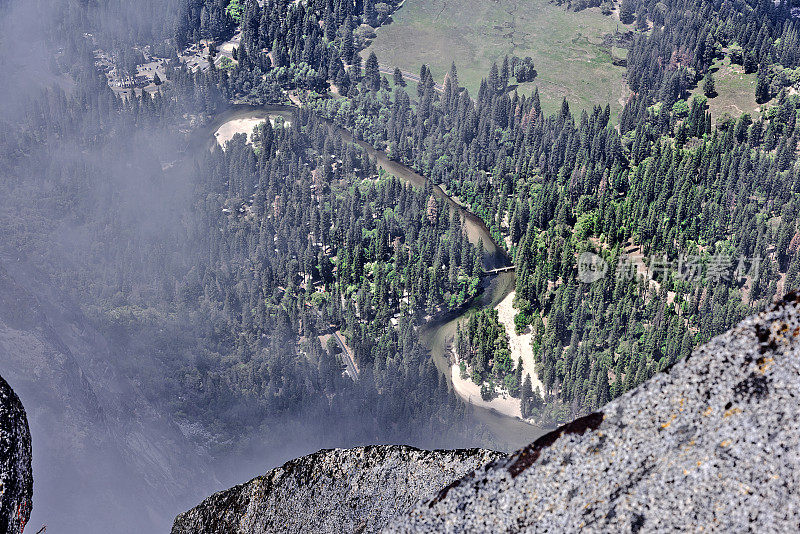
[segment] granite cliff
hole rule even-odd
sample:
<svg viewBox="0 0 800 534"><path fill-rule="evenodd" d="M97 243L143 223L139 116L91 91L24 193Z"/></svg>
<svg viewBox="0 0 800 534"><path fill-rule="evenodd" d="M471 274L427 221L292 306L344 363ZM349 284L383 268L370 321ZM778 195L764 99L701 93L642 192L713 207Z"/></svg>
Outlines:
<svg viewBox="0 0 800 534"><path fill-rule="evenodd" d="M307 533L377 532L396 516L406 513L419 501L433 497L439 489L481 465L500 457L500 453L479 449L427 451L405 446L371 446L362 448L325 450L291 461L249 482L211 496L195 508L177 517L171 534L262 534L278 532Z"/></svg>
<svg viewBox="0 0 800 534"><path fill-rule="evenodd" d="M766 312L748 319L694 351L690 357L605 406L601 412L590 414L545 436L507 458L497 460L443 489L434 499L425 502L387 528L387 532L659 532L663 531L718 532L796 532L800 527L800 387L800 296L795 292Z"/></svg>
<svg viewBox="0 0 800 534"><path fill-rule="evenodd" d="M37 485L32 522L66 534L109 531L131 533L168 529L176 506L186 507L200 498L194 488L210 487L207 460L183 434L178 426L146 398L119 367L127 354L115 352L113 343L97 330L77 305L60 293L46 276L24 261L8 261L0 254L0 373L11 383L27 410L33 442L33 467Z"/></svg>
<svg viewBox="0 0 800 534"><path fill-rule="evenodd" d="M400 447L369 447L363 449L324 451L288 463L258 479L216 495L176 519L173 534L205 533L320 532L575 532L746 531L785 532L800 530L800 397L800 295L794 292L765 312L748 319L694 351L691 356L595 412L559 428L509 456L483 451L423 451Z"/></svg>
<svg viewBox="0 0 800 534"><path fill-rule="evenodd" d="M0 376L0 533L20 534L29 520L32 506L33 484L31 461L31 440L26 413L19 398L4 379Z"/></svg>

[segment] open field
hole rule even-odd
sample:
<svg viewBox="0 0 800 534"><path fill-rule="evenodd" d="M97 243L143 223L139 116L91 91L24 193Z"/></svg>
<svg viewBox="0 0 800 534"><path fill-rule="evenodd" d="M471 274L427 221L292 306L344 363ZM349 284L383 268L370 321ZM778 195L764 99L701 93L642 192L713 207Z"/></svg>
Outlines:
<svg viewBox="0 0 800 534"><path fill-rule="evenodd" d="M441 82L453 61L457 64L460 82L475 94L483 77L487 75L492 62L501 63L504 55L531 56L538 72L537 80L521 85L519 90L528 94L538 85L543 106L548 111L555 111L565 95L574 109L611 103L614 114L621 109L620 99L628 93L623 78L625 68L613 65L608 49L601 46L603 35L625 29L614 16L603 16L596 7L575 14L545 0L501 0L481 2L474 0L405 0L404 4L393 16L395 22L377 29L377 37L369 48L363 52L364 57L374 50L382 66L418 73L422 63L429 65L437 81ZM615 50L620 55L625 51Z"/></svg>
<svg viewBox="0 0 800 534"><path fill-rule="evenodd" d="M716 60L711 69L715 80L716 96L708 99L709 109L712 115L712 120L715 124L726 112L735 118L746 112L755 118L759 116L759 105L755 100L755 89L757 81L756 73L745 74L742 65L731 64L730 57L726 56L723 60ZM692 93L694 95L703 95L702 81Z"/></svg>

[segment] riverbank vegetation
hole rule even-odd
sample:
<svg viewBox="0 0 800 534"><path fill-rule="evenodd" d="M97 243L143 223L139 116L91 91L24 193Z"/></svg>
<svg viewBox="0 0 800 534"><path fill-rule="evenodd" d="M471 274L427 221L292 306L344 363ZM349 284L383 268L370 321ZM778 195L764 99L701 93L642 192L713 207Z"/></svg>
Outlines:
<svg viewBox="0 0 800 534"><path fill-rule="evenodd" d="M303 111L293 116L287 128L264 122L254 133L252 146L238 133L223 151L214 151L200 161L205 170L203 212L208 228L203 244L208 254L180 291L182 306L201 317L215 317L214 337L201 343L208 351L204 368L235 388L228 390L206 390L201 399L194 395L181 411L245 402L238 395L247 391L249 421L284 404L289 408L302 399L334 397L353 389L373 397L376 423L390 431L400 421L427 417L407 403L401 408L387 401L404 390L419 398L447 396L430 362L425 359L413 336L425 313L460 306L475 295L480 264L479 250L468 242L458 218L428 192L416 190L392 177L379 177L374 163L358 145L344 142L335 129ZM362 372L357 386L348 385L331 350L324 350L318 338L331 329L342 330ZM192 368L174 370L194 380L207 381ZM213 418L216 408L198 415L205 419ZM286 355L277 368L276 354ZM292 374L303 380L286 381ZM236 356L227 364L225 354ZM434 407L431 416L442 408Z"/></svg>
<svg viewBox="0 0 800 534"><path fill-rule="evenodd" d="M243 135L234 136L225 151L207 149L212 134L201 126L236 94L227 72L211 69L194 73L172 63L165 82L152 98L147 92L118 100L94 66L93 43L82 33L69 32L70 42L53 67L73 85L67 93L56 86L21 95L20 109L37 111L3 123L2 163L6 177L1 183L2 262L21 262L81 306L111 348L109 366L135 382L147 399L184 428L196 445L219 459L237 451L262 454L272 448L343 446L379 442L405 442L430 447L489 445L501 447L454 397L417 340L417 329L427 316L461 306L478 292L481 252L467 240L459 216L429 190L415 189L377 171L376 165L358 145L344 141L335 128L304 112L290 119L288 127L260 126L249 145ZM342 331L361 371L357 382L343 376L340 358L319 341L331 330ZM62 21L74 28L94 29L79 17ZM247 62L240 59L235 76L243 76ZM279 89L263 96L283 100Z"/></svg>
<svg viewBox="0 0 800 534"><path fill-rule="evenodd" d="M187 421L198 419L221 435L267 427L278 418L304 412L308 419L358 409L368 414L358 435L373 441L435 434L452 421L457 435L471 437L463 407L458 407L415 339L423 317L460 306L476 295L481 252L468 243L457 216L428 190L415 190L377 172L373 161L319 118L324 117L440 184L481 218L516 264L517 329L531 328L542 401L553 408L538 418L552 424L597 408L685 356L694 347L759 308L785 288L799 284L798 220L800 187L797 145L798 96L789 90L798 80L797 27L786 4L759 0L723 7L691 0L672 6L642 0L625 2L640 31L618 44L627 48L627 82L632 91L616 121L609 101L577 113L566 98L549 110L534 87L525 95L514 90L514 58L488 67L488 75L467 91L454 64L439 88L425 65L414 88L388 82L375 56L360 60L371 27L388 21L395 3L270 0L262 4L249 0L239 4L242 36L233 67L195 72L172 64L158 93L117 101L93 70L92 43L74 36L55 66L76 85L72 93L44 92L33 120L10 125L4 137L10 175L46 175L49 185L35 193L11 179L4 192L9 243L24 244L27 230L14 223L17 202L52 230L64 224L115 237L85 253L88 265L50 273L86 307L108 335L130 343L129 373L154 368L144 387L150 396ZM287 90L303 97L306 107L287 128L261 127L251 145L236 135L225 151L203 152L192 164L191 178L167 240L129 235L106 211L122 202L111 189L105 199L86 199L105 171L82 164L55 169L42 157L57 139L72 139L82 147L99 146L120 159L131 132L168 121L189 130L232 101L287 102ZM492 395L492 385L520 392L524 415L542 405L503 346L496 319L486 312L469 321L460 343L473 374ZM757 78L754 97L764 110L712 122L706 98L691 97L714 64L726 58ZM225 37L236 27L226 2L188 0L181 5L172 40L160 39L154 48ZM332 325L344 332L364 373L356 384L343 380L336 360L317 340ZM578 256L586 251L599 255L610 267L606 276L590 284L578 278ZM147 178L161 184L174 164L146 142ZM534 56L523 75L545 80L551 68ZM181 250L187 235L196 245L188 258L165 263L170 250ZM132 35L120 48L166 35L162 32ZM702 276L692 278L681 260L695 256ZM143 246L159 265L128 256ZM31 257L54 252L33 239ZM733 257L729 272L718 270L723 257ZM644 256L618 269L628 254ZM326 98L333 84L340 98Z"/></svg>
<svg viewBox="0 0 800 534"><path fill-rule="evenodd" d="M536 353L547 400L568 405L567 417L599 406L687 354L690 349L763 305L785 285L797 284L797 257L788 244L797 231L796 97L783 92L763 118L744 116L712 127L704 100L684 101L692 82L670 85L664 76L701 76L715 56L714 46L695 52L693 69L676 64L675 71L654 70L648 83L676 89L641 91L626 104L618 130L611 121L608 106L574 117L566 100L557 114L545 117L536 93L530 98L507 93L508 81L495 66L474 100L459 85L455 68L448 76L441 96L430 82L421 84L415 96L381 83L369 71L347 100L315 100L312 108L445 186L482 217L497 238L507 237L517 268L517 300L524 318L535 310L544 321ZM660 258L666 254L671 265L685 255L702 255L702 266L724 254L747 261L727 275L687 281L681 269L665 270L651 283L632 277L609 276L590 286L577 280L576 255L589 250L603 255L614 270L627 252ZM636 40L629 71L641 85L645 71L640 55L663 34L656 32ZM764 260L756 277L753 258ZM781 53L791 65L793 56Z"/></svg>
<svg viewBox="0 0 800 534"><path fill-rule="evenodd" d="M30 356L31 369L19 366L38 425L61 429L47 449L58 468L40 471L51 506L37 506L57 531L68 516L78 530L164 531L157 514L186 509L174 501L188 487L203 493L315 449L395 442L427 447L508 447L477 420L522 444L536 429L461 403L419 342L424 324L442 312L447 322L478 305L482 253L466 237L455 209L433 187L413 188L381 172L367 153L324 117L421 172L478 215L516 263L516 316L485 311L462 324L461 349L475 378L465 398L498 395L527 419L551 425L600 406L688 353L692 347L799 281L796 24L786 3L752 0L736 3L625 1L625 16L636 29L600 42L583 29L558 46L513 49L471 71L443 53L431 67L416 64L392 77L396 66L364 49L411 4L354 0L156 0L87 2L14 0L0 3L4 28L0 112L0 262L5 348ZM284 103L304 103L301 112L213 150L212 131L225 122L231 102ZM732 86L742 94L748 87L725 74L741 68L759 111L725 119L713 107ZM589 83L572 85L573 72L619 76L625 57L632 96L621 101ZM623 253L678 260L697 255L704 276L698 281L643 260L616 272ZM592 250L609 264L607 276L590 284L580 277L577 257ZM574 15L550 4L549 19L525 20L523 1L513 34ZM748 259L726 277L706 275L724 254ZM517 330L532 341L523 372L513 349ZM693 98L715 67L715 97ZM122 484L108 484L108 472L140 475ZM513 274L506 272L497 292L507 291ZM107 459L123 468L103 471ZM763 258L757 277L752 258ZM572 10L593 3L569 2Z"/></svg>
<svg viewBox="0 0 800 534"><path fill-rule="evenodd" d="M458 78L453 71L441 98L428 85L415 107L403 89L363 91L349 101L321 100L312 105L319 111L432 178L471 206L497 237L506 237L517 268L517 301L524 319L536 311L545 320L536 355L547 399L573 406L565 415L594 409L687 354L692 346L709 338L761 306L778 292L778 282L796 284L797 258L787 246L797 231L797 167L795 163L797 98L786 94L758 121L745 115L712 128L702 100L692 100L685 110L678 102L670 108L663 102L649 106L640 122L630 120L647 99L634 98L623 113L622 135L609 120L608 107L574 117L565 101L559 113L546 118L537 99L507 95L502 78L493 70L474 101L451 81ZM630 252L677 262L679 255L703 254L703 264L722 254L747 259L747 270L723 277L701 278L687 283L682 272L666 272L653 283L641 283L638 276L618 277L616 271L592 285L577 280L577 255L587 250L602 254L615 270L621 257ZM764 259L758 278L748 277L754 257Z"/></svg>
<svg viewBox="0 0 800 534"><path fill-rule="evenodd" d="M479 311L470 315L463 329L458 325L455 341L456 358L464 363L464 371L476 384L485 386L482 390L482 397L486 400L495 395L495 388L500 388L506 391L513 397L518 397L522 382L521 365L516 365L512 359L507 336L503 325L499 322L497 310L492 308Z"/></svg>
<svg viewBox="0 0 800 534"><path fill-rule="evenodd" d="M629 2L625 11L633 14L642 30L620 44L627 47L627 80L633 92L615 123L609 104L575 114L566 99L552 115L543 108L538 91L522 96L512 89L511 60L491 67L474 96L462 86L454 64L439 89L429 68L421 66L420 81L411 94L381 74L377 57L370 56L363 67L356 51L363 43L349 37L363 13L331 13L328 5L269 3L262 8L249 4L250 22L244 23L239 65L228 74L213 74L222 95L264 102L273 101L287 89L302 89L308 107L441 185L485 221L496 241L506 246L517 267L516 304L519 308L516 329L534 328L533 345L544 398L552 409L541 420L552 423L595 409L688 354L692 348L756 310L784 288L798 284L797 232L798 170L796 158L798 97L785 89L799 60L793 49L796 30L786 6L760 2L723 11L687 0L683 10L669 10L644 2ZM756 101L771 101L762 114L711 119L707 98L692 96L720 59L741 63L745 72L757 72ZM577 257L586 251L600 255L610 267L608 275L590 285L578 279ZM703 275L722 257L732 258L729 271ZM501 378L477 361L477 375L486 382ZM292 25L294 41L281 41L279 20ZM683 259L693 257L702 276L690 277ZM341 98L323 97L332 82Z"/></svg>

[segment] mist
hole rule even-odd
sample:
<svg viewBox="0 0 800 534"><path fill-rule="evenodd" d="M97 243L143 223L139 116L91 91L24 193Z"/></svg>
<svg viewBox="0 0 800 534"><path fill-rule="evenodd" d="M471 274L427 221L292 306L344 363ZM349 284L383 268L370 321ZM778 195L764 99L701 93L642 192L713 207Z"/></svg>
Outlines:
<svg viewBox="0 0 800 534"><path fill-rule="evenodd" d="M200 126L225 104L212 100L211 111L168 103L189 98L173 88L147 112L132 109L114 96L93 64L93 47L100 46L110 53L144 42L163 42L171 35L180 9L175 1L135 2L11 1L0 4L0 90L0 169L0 373L18 393L28 413L33 440L34 504L29 529L64 533L167 532L174 517L212 492L257 476L287 460L323 448L390 442L432 446L463 445L456 430L451 437L399 418L389 430L364 409L377 401L374 388L341 381L334 400L305 395L295 403L262 414L233 383L214 384L230 401L222 408L191 400L213 378L195 383L186 370L209 367L209 349L200 345L212 319L171 306L200 283L211 232L203 221L205 204L213 201L210 171L223 165L219 151L211 153L205 141L212 134L205 125L186 129L187 115ZM288 365L282 380L303 383L307 377ZM277 338L263 349L273 357L287 338ZM436 376L429 361L423 372ZM214 349L213 358L226 358Z"/></svg>

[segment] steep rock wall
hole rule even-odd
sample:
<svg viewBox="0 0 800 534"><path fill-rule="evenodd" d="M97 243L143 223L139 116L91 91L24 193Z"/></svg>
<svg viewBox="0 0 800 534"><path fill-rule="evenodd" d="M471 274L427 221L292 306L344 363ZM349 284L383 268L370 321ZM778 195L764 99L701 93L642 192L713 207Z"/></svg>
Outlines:
<svg viewBox="0 0 800 534"><path fill-rule="evenodd" d="M436 498L420 505L388 528L387 532L649 532L659 531L718 532L796 532L800 527L800 374L800 295L792 294L766 312L750 318L701 347L687 359L605 406L602 411L570 423L505 459L497 460L443 489Z"/></svg>
<svg viewBox="0 0 800 534"><path fill-rule="evenodd" d="M31 440L26 413L19 398L4 379L0 376L0 532L11 534L21 533L30 517L33 492L33 482L31 462Z"/></svg>
<svg viewBox="0 0 800 534"><path fill-rule="evenodd" d="M501 453L477 449L446 451L427 451L405 446L372 446L364 448L324 450L289 462L249 482L211 496L193 509L177 517L171 534L262 534L278 532L308 533L376 532L397 515L408 512L417 501L432 497L438 489L489 461L501 457Z"/></svg>

